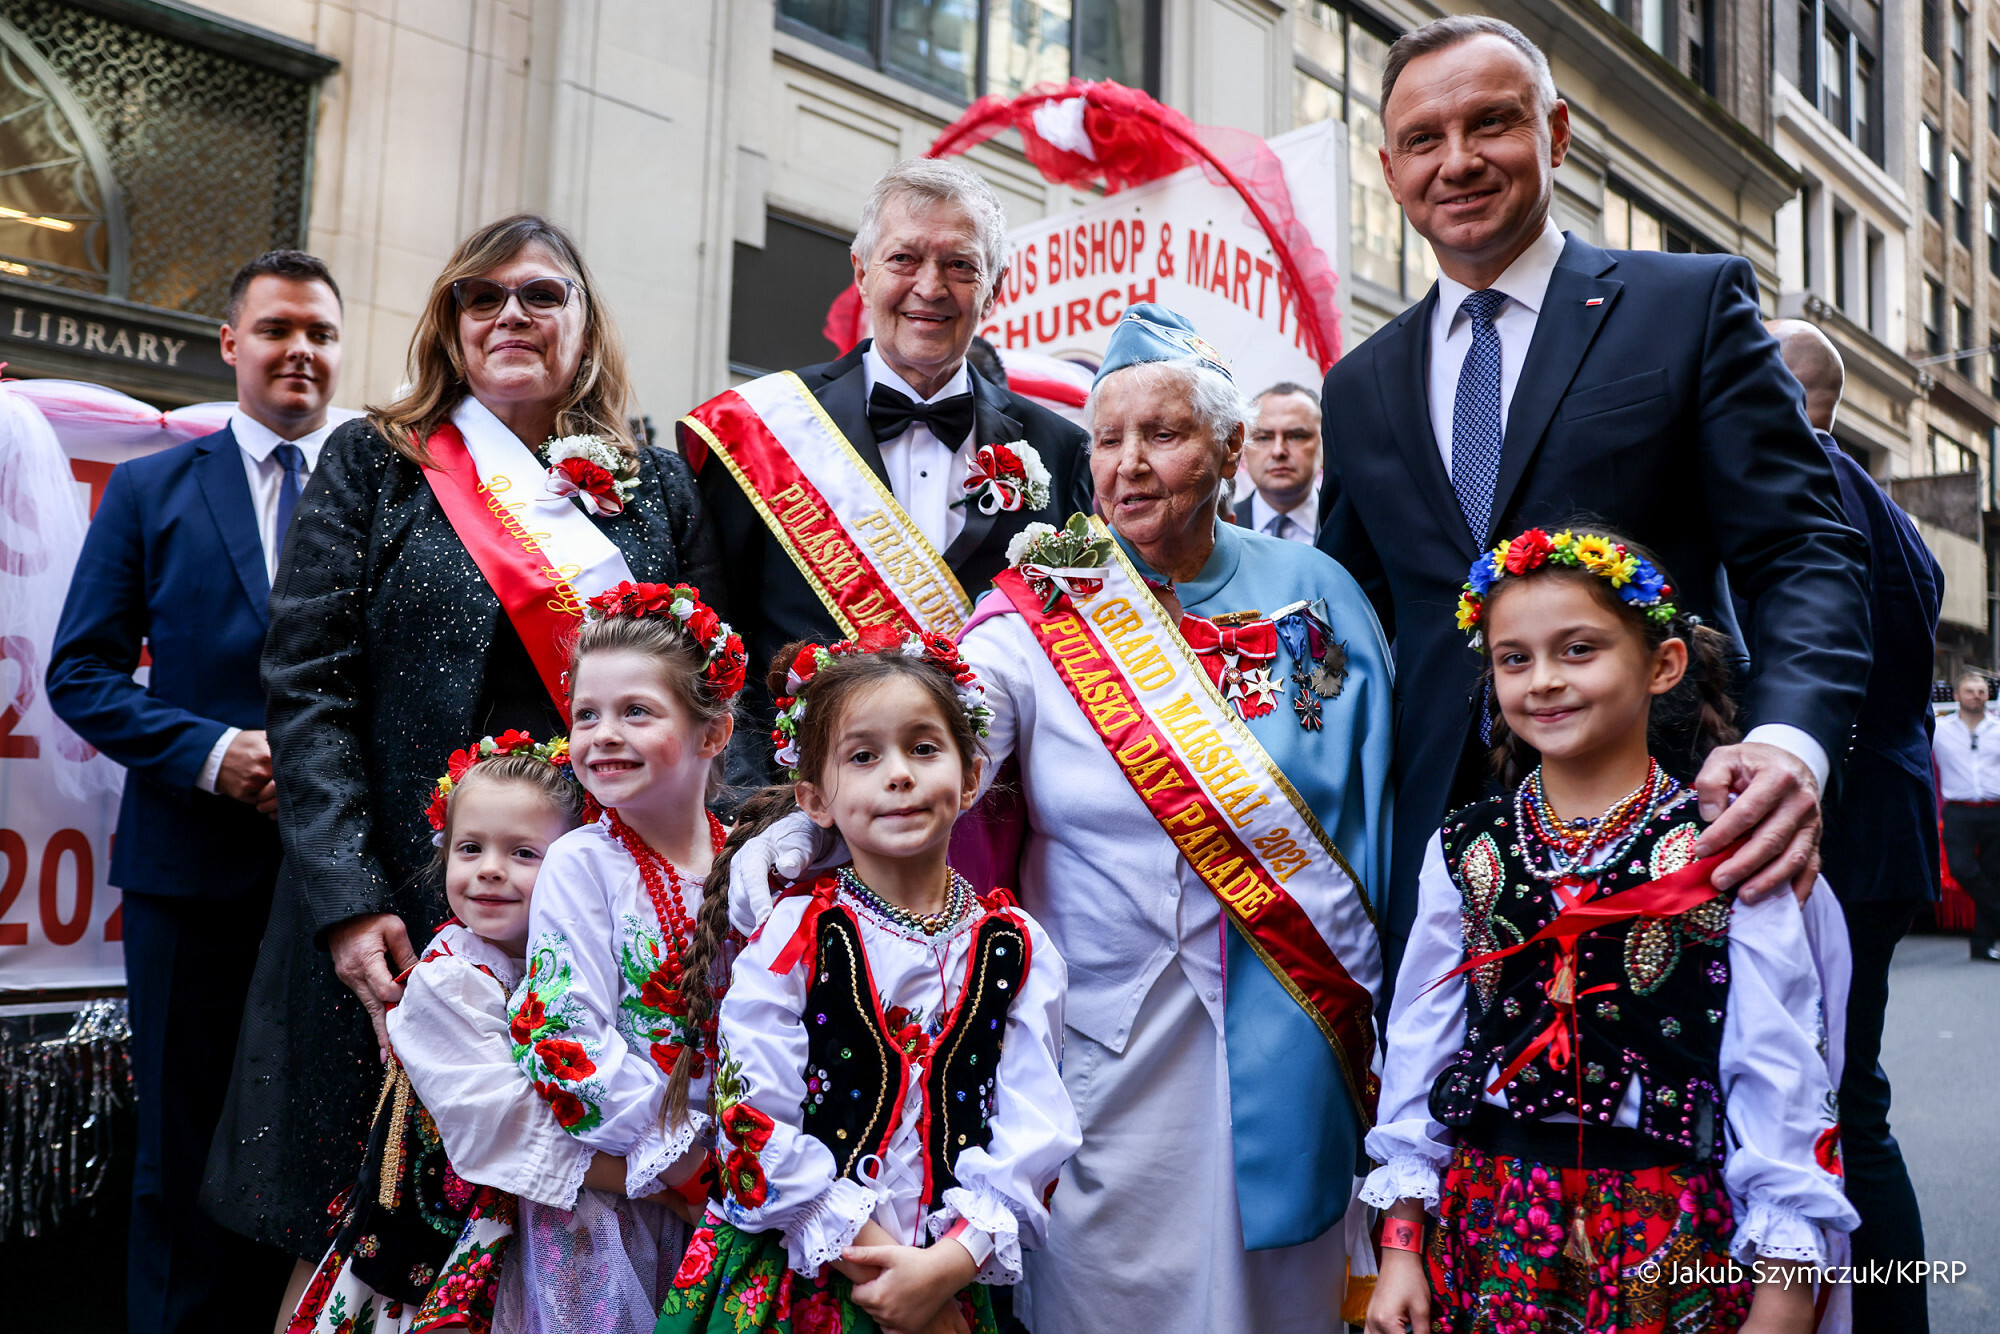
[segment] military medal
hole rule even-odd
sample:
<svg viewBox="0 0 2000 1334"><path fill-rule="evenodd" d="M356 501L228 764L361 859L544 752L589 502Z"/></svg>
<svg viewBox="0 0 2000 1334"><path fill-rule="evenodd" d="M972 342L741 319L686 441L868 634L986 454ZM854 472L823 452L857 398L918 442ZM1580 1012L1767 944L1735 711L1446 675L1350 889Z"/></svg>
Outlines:
<svg viewBox="0 0 2000 1334"><path fill-rule="evenodd" d="M1297 689L1292 701L1296 717L1301 728L1309 732L1322 730L1322 722L1320 698L1309 685L1309 675L1303 670L1295 670L1291 676Z"/></svg>
<svg viewBox="0 0 2000 1334"><path fill-rule="evenodd" d="M1309 683L1311 690L1321 698L1330 700L1338 697L1344 687L1347 671L1347 656L1344 642L1336 642L1329 640L1326 644L1323 657L1315 664L1310 674Z"/></svg>

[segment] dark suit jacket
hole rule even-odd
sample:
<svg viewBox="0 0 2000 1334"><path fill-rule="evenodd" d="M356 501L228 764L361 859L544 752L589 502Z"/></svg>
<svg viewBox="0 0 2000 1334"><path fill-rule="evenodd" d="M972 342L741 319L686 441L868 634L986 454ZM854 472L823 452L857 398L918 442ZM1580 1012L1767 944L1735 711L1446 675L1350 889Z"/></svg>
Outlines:
<svg viewBox="0 0 2000 1334"><path fill-rule="evenodd" d="M109 880L127 891L232 898L269 887L279 862L276 823L241 802L193 786L211 750L227 728L263 729L264 697L257 669L267 626L268 577L243 460L232 430L225 430L114 468L86 537L60 619L46 679L52 707L82 738L128 769ZM132 680L147 645L153 658L147 686Z"/></svg>
<svg viewBox="0 0 2000 1334"><path fill-rule="evenodd" d="M1252 526L1253 518L1253 499L1249 495L1236 503L1234 513L1234 521L1237 525L1248 529Z"/></svg>
<svg viewBox="0 0 2000 1334"><path fill-rule="evenodd" d="M744 700L753 723L738 730L746 739L731 750L731 780L738 783L767 782L772 703L764 678L773 657L790 641L806 639L829 642L842 637L838 626L725 467L708 462L705 446L681 428L682 448L695 463L700 493L714 521L723 561L722 586L713 604L744 638L751 662ZM960 535L943 554L967 595L975 600L1006 565L1005 552L1010 539L1030 522L1061 524L1073 513L1092 509L1087 435L1071 421L986 379L967 366L976 405L975 438L982 444L1027 440L1051 474L1051 502L1044 510L985 515L970 506ZM863 355L873 340L866 340L840 359L797 372L840 430L886 485L890 481L867 416Z"/></svg>
<svg viewBox="0 0 2000 1334"><path fill-rule="evenodd" d="M1335 364L1325 382L1327 466L1320 547L1348 567L1368 591L1397 650L1397 787L1387 944L1393 967L1413 917L1420 857L1450 805L1476 797L1485 776L1475 725L1481 660L1454 625L1454 606L1474 556L1505 535L1586 515L1653 549L1673 576L1678 604L1733 630L1721 574L1756 608L1757 661L1743 691L1748 723L1789 723L1811 734L1835 761L1845 752L1869 667L1863 549L1843 520L1832 469L1804 416L1802 394L1761 323L1752 268L1739 257L1604 251L1570 236L1553 273L1509 413L1489 532L1469 532L1428 420L1427 364L1436 289Z"/></svg>
<svg viewBox="0 0 2000 1334"><path fill-rule="evenodd" d="M1929 703L1936 633L1944 584L1943 572L1910 519L1829 435L1819 435L1833 465L1846 521L1863 535L1868 554L1870 623L1873 657L1840 792L1828 806L1821 850L1824 875L1843 902L1934 901L1940 894L1939 837L1930 745L1933 717Z"/></svg>

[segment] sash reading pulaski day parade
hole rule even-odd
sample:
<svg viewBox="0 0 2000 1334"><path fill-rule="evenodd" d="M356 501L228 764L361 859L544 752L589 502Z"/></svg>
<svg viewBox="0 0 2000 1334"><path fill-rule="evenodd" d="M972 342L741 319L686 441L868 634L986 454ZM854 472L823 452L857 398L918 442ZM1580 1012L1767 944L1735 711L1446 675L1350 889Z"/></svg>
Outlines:
<svg viewBox="0 0 2000 1334"><path fill-rule="evenodd" d="M1367 958L1375 949L1375 928L1359 882L1317 818L1203 670L1193 652L1099 519L1089 525L1111 551L1103 567L1046 571L1032 565L1004 570L994 583L1033 630L1038 644L1142 801L1223 907L1227 919L1325 1037L1364 1118L1372 1119L1374 1101L1372 998L1341 962Z"/></svg>
<svg viewBox="0 0 2000 1334"><path fill-rule="evenodd" d="M927 630L955 639L971 614L971 602L948 565L795 374L779 371L720 394L682 419L682 424L726 466L775 537L844 632L851 637L872 625L898 625L907 631Z"/></svg>

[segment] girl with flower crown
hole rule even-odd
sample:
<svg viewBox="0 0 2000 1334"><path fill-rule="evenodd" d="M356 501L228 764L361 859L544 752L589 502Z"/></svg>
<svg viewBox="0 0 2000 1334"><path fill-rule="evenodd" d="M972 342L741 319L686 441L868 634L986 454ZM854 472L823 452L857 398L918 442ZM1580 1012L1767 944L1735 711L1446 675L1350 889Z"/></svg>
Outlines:
<svg viewBox="0 0 2000 1334"><path fill-rule="evenodd" d="M1703 823L1694 796L1655 760L1663 734L1693 728L1702 751L1735 738L1723 635L1676 610L1668 576L1638 547L1612 534L1533 529L1481 556L1472 568L1457 617L1487 660L1495 759L1513 790L1451 814L1425 854L1418 911L1391 1008L1378 1120L1365 1145L1377 1164L1361 1196L1384 1210L1381 1271L1367 1317L1369 1334L1573 1331L1608 1334L1736 1330L1801 1334L1816 1327L1815 1288L1796 1266L1828 1263L1831 1246L1859 1220L1842 1193L1829 1052L1842 1049L1825 1025L1845 1012L1845 938L1829 892L1744 903L1708 881L1727 854L1694 860Z"/></svg>
<svg viewBox="0 0 2000 1334"><path fill-rule="evenodd" d="M697 941L680 983L691 1023L714 1013L712 958L728 927L728 859L740 844L794 809L841 835L852 861L797 887L736 958L720 1008L720 1062L712 1093L724 1187L664 1295L658 1334L692 1331L997 1331L988 1285L1018 1282L1023 1252L1046 1237L1048 1193L1081 1136L1058 1069L1067 970L1043 931L1002 891L982 900L946 862L952 827L978 793L987 710L980 685L948 639L876 627L854 642L792 645L779 656L769 680L778 702L777 757L796 780L753 797L708 882Z"/></svg>
<svg viewBox="0 0 2000 1334"><path fill-rule="evenodd" d="M509 731L453 753L447 774L437 780L428 815L438 843L433 863L453 913L403 980L403 998L387 1016L393 1053L359 1180L335 1202L335 1237L288 1322L289 1334L347 1334L362 1328L385 1334L463 1328L474 1334L524 1327L520 1303L496 1313L496 1300L515 1229L517 1200L568 1208L584 1183L617 1185L623 1164L601 1158L566 1135L513 1064L508 1001L523 973L532 895L549 848L579 823L585 798L569 768L566 741L538 744L525 732Z"/></svg>
<svg viewBox="0 0 2000 1334"><path fill-rule="evenodd" d="M687 585L621 584L586 603L586 619L570 655L571 761L580 782L602 814L553 846L531 914L526 976L514 996L510 1028L514 1060L576 1143L624 1161L619 1190L583 1190L574 1212L523 1206L520 1282L543 1324L597 1334L647 1334L655 1320L659 1285L674 1271L706 1189L703 1116L669 1114L667 1088L674 1073L705 1088L712 1038L689 1014L679 992L703 881L723 843L723 828L707 808L718 760L732 734L734 702L744 680L745 654L740 640Z"/></svg>

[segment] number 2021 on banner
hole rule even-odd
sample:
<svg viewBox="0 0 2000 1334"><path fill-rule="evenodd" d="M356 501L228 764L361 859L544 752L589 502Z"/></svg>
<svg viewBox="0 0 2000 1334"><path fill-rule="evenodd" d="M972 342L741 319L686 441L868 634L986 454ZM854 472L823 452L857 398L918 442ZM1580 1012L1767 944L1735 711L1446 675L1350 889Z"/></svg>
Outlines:
<svg viewBox="0 0 2000 1334"><path fill-rule="evenodd" d="M77 945L89 929L94 899L95 859L88 837L80 830L65 828L52 833L39 851L38 918L42 934L51 946ZM26 839L15 830L0 828L0 858L5 860L4 878L0 878L0 947L29 944L30 921L13 920L15 905L30 881L31 850ZM122 941L122 903L104 922L104 939L110 943ZM74 892L64 894L66 881Z"/></svg>

